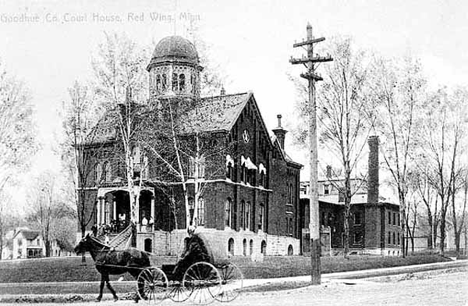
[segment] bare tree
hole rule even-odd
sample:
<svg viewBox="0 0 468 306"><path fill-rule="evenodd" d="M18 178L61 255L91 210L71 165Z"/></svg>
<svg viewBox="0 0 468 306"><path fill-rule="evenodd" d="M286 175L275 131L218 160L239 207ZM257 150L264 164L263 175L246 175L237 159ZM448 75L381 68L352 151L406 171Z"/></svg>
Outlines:
<svg viewBox="0 0 468 306"><path fill-rule="evenodd" d="M95 82L94 87L97 100L108 109L116 110L117 124L119 135L120 147L123 151L125 170L125 178L129 195L131 212L131 221L135 226L137 218L137 207L139 192L135 192L134 161L132 151L136 144L136 133L135 129L139 107L135 101L145 104L147 100L148 87L145 66L148 62L148 57L146 51L138 46L129 38L123 35L111 34L106 34L106 38L105 42L99 45L99 52L93 61L93 67L95 75ZM136 242L136 228L134 225L133 246Z"/></svg>
<svg viewBox="0 0 468 306"><path fill-rule="evenodd" d="M324 81L317 97L317 103L320 134L319 140L321 145L329 152L334 154L340 162L344 179L344 186L336 186L343 192L345 205L344 216L344 255L347 256L349 249L349 223L351 207L351 197L359 188L353 189L351 182L359 161L361 159L370 129L366 116L365 110L367 103L368 80L369 76L366 64L366 54L362 51L357 51L353 49L351 38L334 38L326 50L330 50L335 61L325 67ZM308 132L299 127L294 130L295 138L304 139ZM300 103L301 117L307 116L307 108L305 103ZM296 81L303 100L307 91Z"/></svg>
<svg viewBox="0 0 468 306"><path fill-rule="evenodd" d="M28 220L32 222L33 226L38 228L41 232L45 245L46 252L45 256L48 257L51 255L51 241L53 237L53 230L52 230L54 222L67 216L73 215L73 209L59 197L62 193L57 179L58 175L49 171L47 171L40 174L36 177L30 190L28 196L29 211L27 216Z"/></svg>
<svg viewBox="0 0 468 306"><path fill-rule="evenodd" d="M426 119L424 122L424 133L420 136L424 140L423 144L427 159L434 175L428 176L429 183L437 191L440 202L440 250L441 254L445 254L445 249L447 226L447 215L451 204L457 191L457 180L460 173L460 151L464 134L464 126L466 118L462 113L463 108L453 96L448 94L445 89L440 89L429 97L425 110Z"/></svg>
<svg viewBox="0 0 468 306"><path fill-rule="evenodd" d="M409 187L408 176L410 168L411 156L416 146L415 127L416 117L422 104L425 85L425 81L420 63L410 58L405 58L401 63L397 63L382 59L377 59L374 64L373 74L374 80L370 97L373 102L368 111L370 118L374 118L374 127L381 136L382 144L382 153L386 165L391 174L395 188L398 194L402 231L404 236L407 231L406 210L407 203L406 198ZM402 255L406 256L405 237L402 238Z"/></svg>
<svg viewBox="0 0 468 306"><path fill-rule="evenodd" d="M71 183L69 187L73 189L73 197L76 203L77 215L80 231L83 238L87 227L93 219L95 215L94 208L90 208L86 204L89 199L86 198L85 186L93 177L96 164L96 156L91 152L86 152L85 147L86 143L93 142L96 138L97 132L92 129L99 118L99 114L102 113L93 102L92 89L75 81L73 87L69 88L70 99L64 105L64 121L63 125L65 133L65 139L62 145L62 158L64 163L64 167Z"/></svg>

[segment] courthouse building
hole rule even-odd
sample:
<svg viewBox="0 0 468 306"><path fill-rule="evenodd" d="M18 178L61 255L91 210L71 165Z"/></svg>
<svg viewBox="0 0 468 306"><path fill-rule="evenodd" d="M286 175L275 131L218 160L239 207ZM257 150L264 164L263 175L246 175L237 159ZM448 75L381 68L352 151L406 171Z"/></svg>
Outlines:
<svg viewBox="0 0 468 306"><path fill-rule="evenodd" d="M218 96L200 97L200 86L202 69L196 48L190 41L179 36L172 36L162 39L156 46L147 70L149 74L149 101L131 101L140 114L136 125L151 127L143 123L151 117L167 121L169 111L177 114L174 119L181 137L186 142L194 141L197 135L205 135L204 144L217 154L181 155L181 162L186 173L184 177L191 217L198 216L194 222L215 247L234 255L289 255L301 253L300 241L301 231L299 202L300 172L302 165L292 160L286 153L285 140L286 131L281 124L281 116L278 115L278 125L271 135L266 127L254 95L250 92L227 94L222 91ZM144 141L132 144L131 153L133 158L136 192L138 196L136 220L137 226L137 247L161 255L173 255L180 252L186 233L186 209L182 182L178 176L168 174L163 168L167 166L144 145ZM105 114L93 131L94 135L84 144L85 154L96 157L92 169L93 174L84 186L87 211L93 218L88 230L94 225L110 228L114 235L123 229L130 221L131 210L124 165L119 159L122 155L118 114L126 106L119 106ZM168 158L172 167L177 168L176 158ZM173 145L172 141L167 141L168 151ZM203 183L203 191L197 190L199 183Z"/></svg>

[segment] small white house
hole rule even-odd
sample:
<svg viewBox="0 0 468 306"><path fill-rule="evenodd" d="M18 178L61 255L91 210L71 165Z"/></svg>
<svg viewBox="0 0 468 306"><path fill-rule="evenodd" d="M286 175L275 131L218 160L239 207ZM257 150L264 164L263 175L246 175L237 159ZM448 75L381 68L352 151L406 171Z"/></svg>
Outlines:
<svg viewBox="0 0 468 306"><path fill-rule="evenodd" d="M13 250L12 255L13 259L22 258L33 258L45 256L45 247L44 242L41 236L39 231L24 229L19 229L15 234L13 238Z"/></svg>

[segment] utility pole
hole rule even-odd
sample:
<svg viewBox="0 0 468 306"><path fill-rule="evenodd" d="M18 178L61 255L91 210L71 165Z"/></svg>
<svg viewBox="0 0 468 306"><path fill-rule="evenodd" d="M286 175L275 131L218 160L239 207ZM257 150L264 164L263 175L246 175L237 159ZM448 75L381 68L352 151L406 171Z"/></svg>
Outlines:
<svg viewBox="0 0 468 306"><path fill-rule="evenodd" d="M290 61L291 64L303 64L307 69L307 73L301 73L300 76L308 80L309 96L309 121L310 177L310 199L309 203L310 209L310 221L309 225L310 235L311 267L311 283L314 285L320 285L321 281L320 252L321 254L320 238L319 215L319 209L317 184L318 176L317 165L318 161L317 148L317 125L316 112L315 89L315 82L323 80L321 76L315 73L315 63L333 61L329 55L325 57L315 56L313 51L314 44L325 40L324 37L318 38L314 38L312 34L312 27L309 22L307 26L307 39L301 42L293 44L293 48L307 46L307 57L303 57L299 59L291 58Z"/></svg>

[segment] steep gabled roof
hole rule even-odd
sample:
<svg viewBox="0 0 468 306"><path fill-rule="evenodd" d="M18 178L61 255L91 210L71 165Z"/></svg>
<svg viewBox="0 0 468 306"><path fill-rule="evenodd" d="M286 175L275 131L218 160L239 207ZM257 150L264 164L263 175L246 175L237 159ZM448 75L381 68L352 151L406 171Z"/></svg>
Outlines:
<svg viewBox="0 0 468 306"><path fill-rule="evenodd" d="M202 98L195 107L179 119L182 123L180 132L185 133L221 131L230 131L237 120L240 114L252 96L252 93L242 93Z"/></svg>
<svg viewBox="0 0 468 306"><path fill-rule="evenodd" d="M21 229L16 233L14 237L15 237L21 233L22 233L23 237L28 240L33 240L39 236L40 235L40 231L30 230Z"/></svg>

